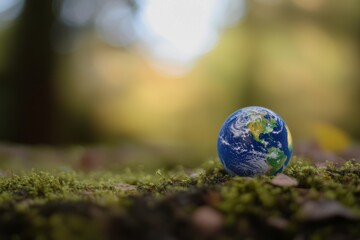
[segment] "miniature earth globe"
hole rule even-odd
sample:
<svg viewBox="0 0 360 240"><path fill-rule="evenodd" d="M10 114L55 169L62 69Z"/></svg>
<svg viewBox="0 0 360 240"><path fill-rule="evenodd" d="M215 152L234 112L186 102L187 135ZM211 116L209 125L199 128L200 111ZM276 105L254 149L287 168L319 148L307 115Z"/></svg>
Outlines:
<svg viewBox="0 0 360 240"><path fill-rule="evenodd" d="M266 108L253 106L240 109L235 112L228 117L222 126L219 135L217 145L219 158L226 171L232 175L247 176L254 176L266 174L269 175L275 175L283 171L288 164L291 157L293 148L291 135L289 130L285 123L279 115Z"/></svg>

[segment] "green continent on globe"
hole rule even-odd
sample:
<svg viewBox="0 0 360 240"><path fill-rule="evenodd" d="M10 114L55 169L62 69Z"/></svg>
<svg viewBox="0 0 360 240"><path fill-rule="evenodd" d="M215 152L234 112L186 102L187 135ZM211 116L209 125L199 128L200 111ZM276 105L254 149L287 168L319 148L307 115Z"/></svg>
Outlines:
<svg viewBox="0 0 360 240"><path fill-rule="evenodd" d="M261 139L260 138L260 134L270 134L277 125L277 123L275 119L271 116L270 119L265 118L265 115L263 114L258 118L254 120L256 121L250 121L247 125L247 126L255 141L259 142L265 146L266 148L267 143L265 140Z"/></svg>
<svg viewBox="0 0 360 240"><path fill-rule="evenodd" d="M285 162L287 158L286 154L278 148L274 147L272 147L268 149L268 153L266 161L271 168L269 171L271 175L272 174L273 174L281 168Z"/></svg>
<svg viewBox="0 0 360 240"><path fill-rule="evenodd" d="M265 114L261 114L261 115L252 121L247 124L247 126L254 140L260 143L267 148L268 143L264 139L260 139L260 134L266 134L270 135L273 131L276 126L277 128L277 121L271 115L269 119L265 117ZM270 168L269 173L273 174L281 168L285 162L287 158L286 154L280 149L275 147L270 147L268 151L266 160ZM289 148L292 148L291 140L288 139ZM289 135L288 129L287 129Z"/></svg>

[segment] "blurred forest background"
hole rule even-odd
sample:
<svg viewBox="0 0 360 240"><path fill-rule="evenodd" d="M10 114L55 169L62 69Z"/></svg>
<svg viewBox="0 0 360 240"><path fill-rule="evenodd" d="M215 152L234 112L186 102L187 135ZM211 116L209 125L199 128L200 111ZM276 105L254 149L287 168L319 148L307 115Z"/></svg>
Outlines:
<svg viewBox="0 0 360 240"><path fill-rule="evenodd" d="M360 2L356 0L337 1L332 0L82 0L0 0L0 141L5 144L38 144L55 145L92 144L99 145L134 146L135 151L148 148L158 151L170 151L169 155L207 158L216 156L216 138L221 125L228 115L239 108L251 105L265 106L280 114L290 127L295 142L304 139L314 139L324 146L334 150L339 150L360 139L360 67Z"/></svg>

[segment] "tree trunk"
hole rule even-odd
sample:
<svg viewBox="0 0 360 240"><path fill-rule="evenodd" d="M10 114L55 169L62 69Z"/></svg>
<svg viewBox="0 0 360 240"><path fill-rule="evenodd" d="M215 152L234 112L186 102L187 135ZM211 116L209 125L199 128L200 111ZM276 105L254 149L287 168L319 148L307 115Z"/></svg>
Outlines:
<svg viewBox="0 0 360 240"><path fill-rule="evenodd" d="M54 79L54 55L51 44L51 34L54 18L53 1L30 0L32 1L25 1L23 12L19 19L14 39L10 47L12 47L7 71L1 82L2 97L4 106L1 115L2 121L6 127L2 129L0 139L16 143L43 144L53 143L55 139L54 132L55 111L56 107L55 103L53 87Z"/></svg>

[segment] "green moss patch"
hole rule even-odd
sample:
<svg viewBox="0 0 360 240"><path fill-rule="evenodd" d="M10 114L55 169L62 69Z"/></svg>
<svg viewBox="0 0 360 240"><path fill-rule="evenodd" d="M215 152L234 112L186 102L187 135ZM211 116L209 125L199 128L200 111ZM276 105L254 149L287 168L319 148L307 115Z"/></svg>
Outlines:
<svg viewBox="0 0 360 240"><path fill-rule="evenodd" d="M329 165L323 168L318 168L300 158L294 158L291 165L285 170L285 174L297 181L297 186L282 186L272 184L271 177L265 176L253 178L232 177L228 175L217 161L210 161L195 169L186 169L179 167L169 170L160 169L152 174L127 169L118 174L103 171L84 173L69 170L57 171L34 171L19 173L5 173L0 178L0 239L167 239L206 239L210 238L227 239L250 239L259 238L270 239L274 238L285 239L297 238L302 239L353 239L360 238L360 164L349 161L340 167Z"/></svg>

